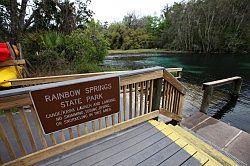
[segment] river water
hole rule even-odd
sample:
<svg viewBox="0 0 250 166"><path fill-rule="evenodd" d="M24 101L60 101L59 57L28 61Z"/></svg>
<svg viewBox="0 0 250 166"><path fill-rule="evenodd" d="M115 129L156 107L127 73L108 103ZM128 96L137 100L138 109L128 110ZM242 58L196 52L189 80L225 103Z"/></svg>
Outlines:
<svg viewBox="0 0 250 166"><path fill-rule="evenodd" d="M231 99L229 96L231 85L226 85L216 89L208 111L208 115L212 116L231 125L250 133L250 55L214 54L204 55L206 54L137 54L131 55L114 55L106 57L103 65L110 66L121 66L136 69L157 66L161 66L166 68L179 67L183 68L182 77L180 81L184 83L188 90L184 108L184 117L191 116L195 111L199 111L203 93L202 88L202 83L235 76L241 76L243 79L243 83L240 95L238 99Z"/></svg>

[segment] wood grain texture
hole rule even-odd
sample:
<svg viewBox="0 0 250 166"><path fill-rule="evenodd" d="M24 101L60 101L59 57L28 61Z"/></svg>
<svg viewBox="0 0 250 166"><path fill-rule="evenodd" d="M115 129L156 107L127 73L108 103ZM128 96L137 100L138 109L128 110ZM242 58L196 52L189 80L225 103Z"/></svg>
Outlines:
<svg viewBox="0 0 250 166"><path fill-rule="evenodd" d="M50 138L53 145L56 145L57 143L57 141L56 141L54 133L50 133L49 136L50 134Z"/></svg>
<svg viewBox="0 0 250 166"><path fill-rule="evenodd" d="M137 117L138 115L138 83L136 83L135 86L135 103L134 101L135 106L134 117Z"/></svg>
<svg viewBox="0 0 250 166"><path fill-rule="evenodd" d="M8 124L9 122L10 127L12 130L16 140L19 148L23 156L25 156L27 153L25 149L20 135L17 128L15 121L13 117L12 112L6 112L5 114L7 118Z"/></svg>
<svg viewBox="0 0 250 166"><path fill-rule="evenodd" d="M126 121L126 114L127 102L126 91L126 87L128 86L124 85L123 88L123 112L124 116L123 114L124 118L124 121Z"/></svg>
<svg viewBox="0 0 250 166"><path fill-rule="evenodd" d="M164 70L163 74L163 78L169 82L167 83L169 83L177 89L180 93L184 94L186 93L186 89L183 84L178 81L173 75L168 72L169 71Z"/></svg>
<svg viewBox="0 0 250 166"><path fill-rule="evenodd" d="M44 136L43 131L41 126L37 115L33 106L31 106L31 110L32 116L34 120L36 127L37 128L39 137L43 146L43 148L47 148L48 146L48 145Z"/></svg>
<svg viewBox="0 0 250 166"><path fill-rule="evenodd" d="M0 97L0 109L5 109L5 110L15 107L19 107L27 105L31 105L32 103L31 99L30 98L29 94L21 94L23 95L18 95L7 97Z"/></svg>
<svg viewBox="0 0 250 166"><path fill-rule="evenodd" d="M74 138L73 131L71 127L69 127L68 130L70 137L70 139L73 139Z"/></svg>
<svg viewBox="0 0 250 166"><path fill-rule="evenodd" d="M81 136L80 125L78 125L76 126L77 130L78 137Z"/></svg>
<svg viewBox="0 0 250 166"><path fill-rule="evenodd" d="M65 131L61 130L59 131L59 135L61 142L65 142L65 139L64 132Z"/></svg>
<svg viewBox="0 0 250 166"><path fill-rule="evenodd" d="M24 128L27 134L29 141L31 145L32 150L34 153L37 149L36 142L35 144L34 136L33 136L31 128L25 115L24 109L23 108L19 108L19 114L21 119L24 126Z"/></svg>
<svg viewBox="0 0 250 166"><path fill-rule="evenodd" d="M165 116L173 119L177 121L181 121L182 117L167 110L161 108L159 112L161 114Z"/></svg>
<svg viewBox="0 0 250 166"><path fill-rule="evenodd" d="M159 111L155 111L148 114L134 118L107 128L102 129L97 131L93 133L90 133L74 139L66 141L66 142L52 146L42 150L36 152L25 156L7 163L3 165L11 165L13 166L18 165L32 165L40 161L44 160L48 158L67 151L80 146L81 145L85 144L90 142L107 136L125 129L136 125L145 121L156 117L159 115Z"/></svg>
<svg viewBox="0 0 250 166"><path fill-rule="evenodd" d="M5 145L10 157L12 160L16 159L16 156L13 148L9 141L9 140L3 127L2 126L1 122L0 124L0 137L4 144Z"/></svg>
<svg viewBox="0 0 250 166"><path fill-rule="evenodd" d="M122 86L131 84L144 81L148 81L153 79L162 78L163 76L163 71L161 70L157 71L155 71L141 74L131 75L133 76L122 77L120 81L121 81L120 84Z"/></svg>
<svg viewBox="0 0 250 166"><path fill-rule="evenodd" d="M22 60L8 60L0 63L0 67L12 66L16 64L17 65L22 65L26 64L26 63L24 59L20 59Z"/></svg>
<svg viewBox="0 0 250 166"><path fill-rule="evenodd" d="M142 115L143 113L143 96L144 92L143 83L142 81L140 84L140 111L139 115Z"/></svg>
<svg viewBox="0 0 250 166"><path fill-rule="evenodd" d="M132 115L133 101L133 99L132 92L133 94L132 89L132 84L130 84L129 87L129 119L132 119L133 116Z"/></svg>

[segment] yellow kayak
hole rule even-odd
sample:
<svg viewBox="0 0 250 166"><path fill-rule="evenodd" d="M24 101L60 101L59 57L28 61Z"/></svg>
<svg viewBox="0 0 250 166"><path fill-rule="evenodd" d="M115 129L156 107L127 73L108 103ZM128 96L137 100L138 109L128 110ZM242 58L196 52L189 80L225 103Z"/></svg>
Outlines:
<svg viewBox="0 0 250 166"><path fill-rule="evenodd" d="M18 74L16 70L15 66L11 66L7 67L4 67L0 68L0 87L9 87L11 86L11 82L9 82L9 80L16 79L18 78ZM22 67L18 66L17 67L21 74L22 70Z"/></svg>

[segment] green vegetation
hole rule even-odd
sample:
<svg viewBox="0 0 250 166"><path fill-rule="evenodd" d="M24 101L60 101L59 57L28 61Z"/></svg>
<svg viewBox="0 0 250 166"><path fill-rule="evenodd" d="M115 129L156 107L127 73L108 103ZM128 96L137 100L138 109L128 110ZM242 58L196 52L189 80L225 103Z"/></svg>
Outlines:
<svg viewBox="0 0 250 166"><path fill-rule="evenodd" d="M172 51L164 49L136 49L124 50L118 49L120 50L110 50L108 51L109 55L118 54L143 54L147 53L145 54L150 53L182 53L185 51ZM187 53L186 51L185 53Z"/></svg>
<svg viewBox="0 0 250 166"><path fill-rule="evenodd" d="M172 53L177 51L186 52L226 52L230 53L239 52L250 52L250 36L249 5L248 0L192 0L185 2L176 3L172 6L163 6L162 17L150 16L139 17L134 13L130 13L125 16L123 21L109 24L107 22L103 24L92 19L94 12L89 9L90 0L81 1L79 0L60 1L38 0L30 1L26 0L20 1L14 0L12 1L0 1L0 41L6 41L19 42L22 44L25 57L32 64L36 75L59 74L64 74L84 72L91 72L107 70L114 70L109 68L104 68L100 66L108 53L112 54L149 53ZM28 3L32 8L32 12L28 14Z"/></svg>
<svg viewBox="0 0 250 166"><path fill-rule="evenodd" d="M249 7L248 0L191 0L187 2L176 3L172 6L165 6L162 13L162 17L159 18L148 16L140 18L134 12L125 16L122 22L111 24L108 28L108 34L111 49L134 49L157 48L171 50L173 50L209 53L214 52L227 52L231 53L236 52L250 52L250 33L249 29L250 23L249 15L250 15L248 8Z"/></svg>

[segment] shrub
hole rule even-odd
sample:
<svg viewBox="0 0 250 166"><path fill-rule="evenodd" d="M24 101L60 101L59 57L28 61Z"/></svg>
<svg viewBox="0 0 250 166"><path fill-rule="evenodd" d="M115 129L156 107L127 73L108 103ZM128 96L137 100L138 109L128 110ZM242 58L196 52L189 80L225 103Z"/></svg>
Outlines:
<svg viewBox="0 0 250 166"><path fill-rule="evenodd" d="M97 64L103 61L105 57L108 53L107 48L108 50L108 43L104 36L102 32L102 29L100 24L93 21L91 21L84 30L80 29L78 29L72 32L66 39L66 51L70 58L70 59L74 59L77 62L83 62L95 63Z"/></svg>

